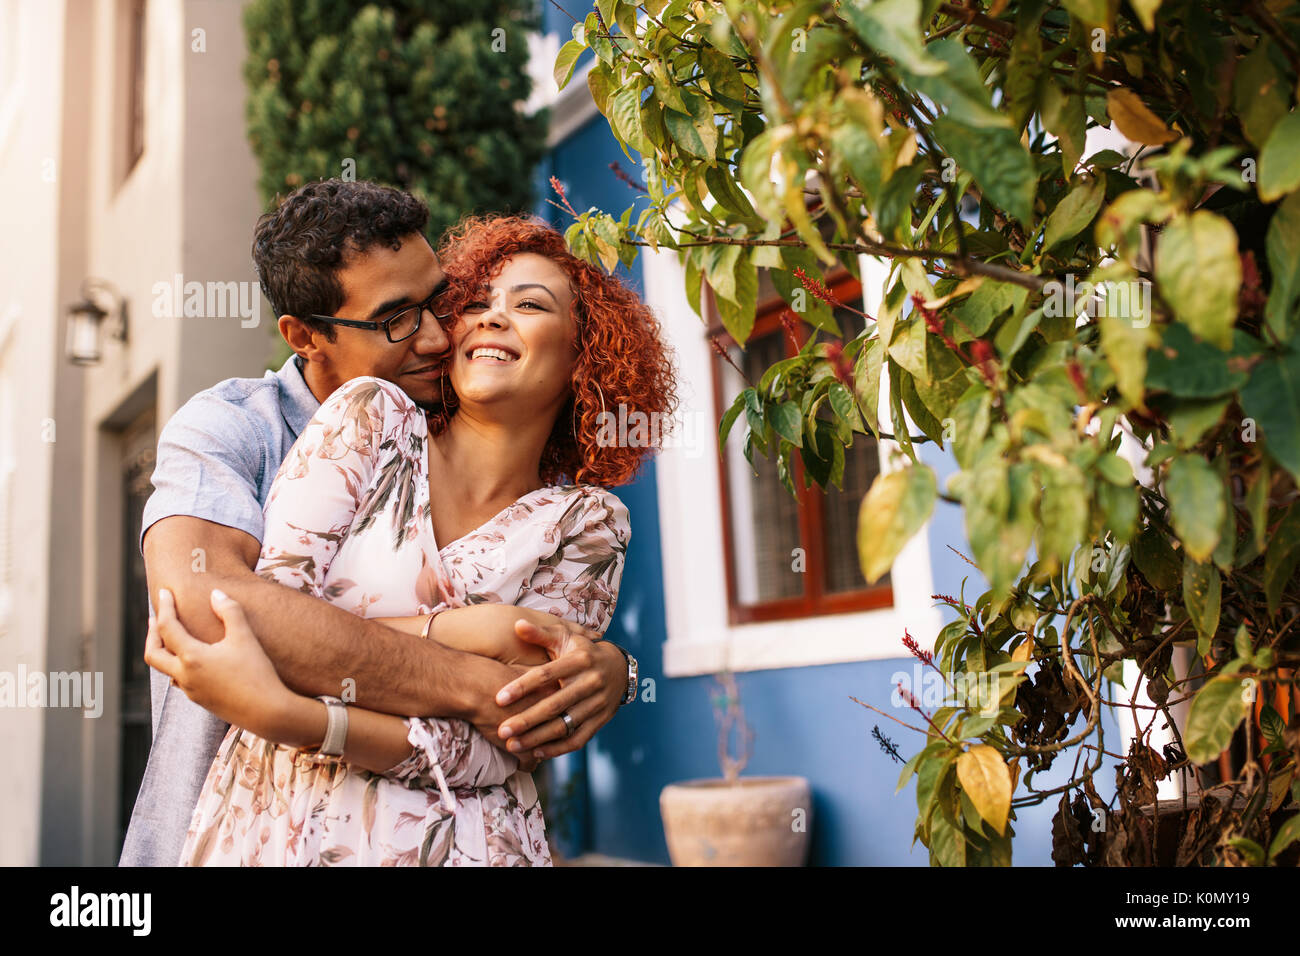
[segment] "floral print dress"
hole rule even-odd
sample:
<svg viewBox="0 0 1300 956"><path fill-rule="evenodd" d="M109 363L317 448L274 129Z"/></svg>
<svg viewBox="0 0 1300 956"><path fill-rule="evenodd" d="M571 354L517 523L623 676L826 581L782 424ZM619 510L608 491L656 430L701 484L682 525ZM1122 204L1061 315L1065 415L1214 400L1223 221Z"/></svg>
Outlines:
<svg viewBox="0 0 1300 956"><path fill-rule="evenodd" d="M528 493L476 530L439 549L430 519L426 421L422 412L398 386L366 376L345 383L323 404L282 463L265 506L265 534L257 573L366 617L412 616L483 602L520 605L555 614L603 633L615 607L629 533L628 513L617 497L593 485L547 487ZM338 761L314 766L296 751L232 726L206 778L181 855L180 865L551 865L537 791L530 775L463 719L407 719L412 754L381 775Z"/></svg>

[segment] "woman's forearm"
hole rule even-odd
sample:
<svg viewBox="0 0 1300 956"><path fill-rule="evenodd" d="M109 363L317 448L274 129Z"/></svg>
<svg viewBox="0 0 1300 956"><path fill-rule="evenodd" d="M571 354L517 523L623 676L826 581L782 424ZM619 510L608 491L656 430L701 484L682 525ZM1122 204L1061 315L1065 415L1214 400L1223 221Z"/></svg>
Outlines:
<svg viewBox="0 0 1300 956"><path fill-rule="evenodd" d="M382 774L406 760L414 750L408 738L409 729L405 719L348 705L348 726L343 758L348 763L369 771ZM327 706L318 700L295 694L281 706L261 735L272 742L298 748L314 748L322 745L327 727Z"/></svg>

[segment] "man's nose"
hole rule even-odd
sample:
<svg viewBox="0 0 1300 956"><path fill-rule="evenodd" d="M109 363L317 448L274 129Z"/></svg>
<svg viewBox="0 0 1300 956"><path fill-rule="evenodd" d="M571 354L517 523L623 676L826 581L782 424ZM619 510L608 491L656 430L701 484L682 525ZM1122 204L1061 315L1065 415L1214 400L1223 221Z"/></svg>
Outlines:
<svg viewBox="0 0 1300 956"><path fill-rule="evenodd" d="M441 354L450 351L450 340L447 330L430 309L425 309L421 318L421 324L418 338L422 351Z"/></svg>

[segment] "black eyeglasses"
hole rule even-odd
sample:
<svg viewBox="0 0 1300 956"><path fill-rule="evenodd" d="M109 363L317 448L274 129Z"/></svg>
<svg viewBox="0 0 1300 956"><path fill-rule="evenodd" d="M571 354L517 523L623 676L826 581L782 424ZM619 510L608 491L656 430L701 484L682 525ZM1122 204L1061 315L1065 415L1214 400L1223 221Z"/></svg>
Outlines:
<svg viewBox="0 0 1300 956"><path fill-rule="evenodd" d="M440 323L444 323L451 318L451 312L439 311L435 304L435 300L444 295L448 288L448 282L444 279L435 288L428 298L420 303L406 307L379 321L354 320L316 314L311 314L310 318L337 325L368 330L383 330L390 342L397 343L411 337L419 330L424 310L429 310Z"/></svg>

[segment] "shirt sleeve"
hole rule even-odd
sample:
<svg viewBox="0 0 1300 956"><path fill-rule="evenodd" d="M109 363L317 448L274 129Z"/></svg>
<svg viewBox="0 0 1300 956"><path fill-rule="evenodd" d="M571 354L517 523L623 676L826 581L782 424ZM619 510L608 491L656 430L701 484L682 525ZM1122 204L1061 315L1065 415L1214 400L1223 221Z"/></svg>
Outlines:
<svg viewBox="0 0 1300 956"><path fill-rule="evenodd" d="M557 522L556 547L552 553L544 554L516 604L547 612L582 625L603 634L611 621L617 601L630 533L629 514L621 500L608 491L592 486L581 486Z"/></svg>
<svg viewBox="0 0 1300 956"><path fill-rule="evenodd" d="M370 486L383 446L399 434L403 420L419 410L397 387L370 376L350 380L323 403L290 450L278 472L267 500L258 575L323 599L327 571L354 522L362 497Z"/></svg>
<svg viewBox="0 0 1300 956"><path fill-rule="evenodd" d="M192 516L240 530L260 540L263 532L263 510L258 496L267 451L260 432L243 408L206 391L194 396L169 420L160 433L152 483L155 489L145 504L139 544L141 548L145 533L156 522L169 516Z"/></svg>

